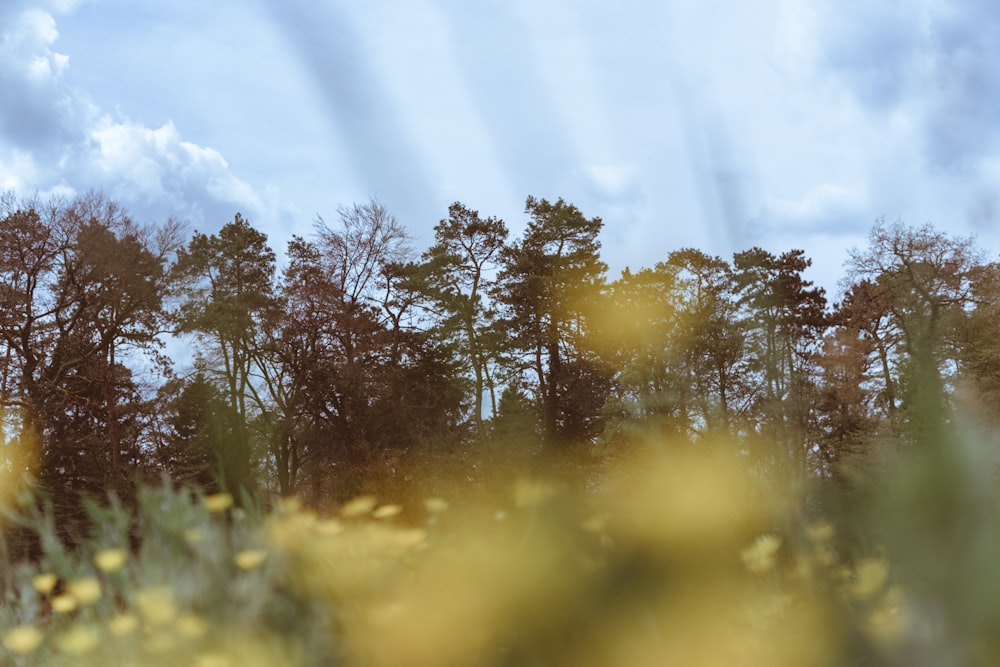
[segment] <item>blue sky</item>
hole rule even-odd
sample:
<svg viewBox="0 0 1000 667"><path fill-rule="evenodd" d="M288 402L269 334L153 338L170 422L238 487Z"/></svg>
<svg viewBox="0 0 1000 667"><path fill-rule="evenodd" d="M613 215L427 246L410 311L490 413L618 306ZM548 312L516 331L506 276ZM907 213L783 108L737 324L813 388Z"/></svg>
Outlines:
<svg viewBox="0 0 1000 667"><path fill-rule="evenodd" d="M333 220L338 206L377 196L411 232L418 250L429 245L432 227L456 200L523 230L525 196L562 197L605 222L603 254L613 270L649 266L687 245L725 256L757 244L775 252L801 247L816 262L810 276L834 295L848 247L861 244L874 219L883 216L976 237L994 256L1000 239L1000 7L990 0L910 1L805 0L597 1L583 0L372 0L365 3L323 0L3 0L0 14L0 189L46 194L101 189L143 220L186 219L194 230L214 231L240 211L268 235L279 254L291 233L308 234L317 214Z"/></svg>

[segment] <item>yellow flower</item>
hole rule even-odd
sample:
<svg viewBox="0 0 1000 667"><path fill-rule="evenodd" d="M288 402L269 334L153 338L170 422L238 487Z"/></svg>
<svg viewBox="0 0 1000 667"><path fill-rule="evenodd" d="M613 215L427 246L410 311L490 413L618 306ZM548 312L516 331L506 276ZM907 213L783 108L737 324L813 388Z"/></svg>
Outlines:
<svg viewBox="0 0 1000 667"><path fill-rule="evenodd" d="M196 529L189 529L185 531L184 536L185 540L190 544L200 542L204 538L204 534L202 530Z"/></svg>
<svg viewBox="0 0 1000 667"><path fill-rule="evenodd" d="M253 570L260 566L266 558L267 554L264 550L243 550L236 554L234 560L237 566L245 570Z"/></svg>
<svg viewBox="0 0 1000 667"><path fill-rule="evenodd" d="M809 539L816 543L828 542L834 536L834 528L832 524L827 521L821 521L809 524L806 528L806 533Z"/></svg>
<svg viewBox="0 0 1000 667"><path fill-rule="evenodd" d="M372 496L364 495L355 498L346 502L340 509L341 515L348 518L361 516L367 514L372 511L376 503L376 499Z"/></svg>
<svg viewBox="0 0 1000 667"><path fill-rule="evenodd" d="M98 552L94 556L94 562L98 569L108 573L115 572L122 568L126 561L127 556L125 550L121 548L113 548Z"/></svg>
<svg viewBox="0 0 1000 667"><path fill-rule="evenodd" d="M326 536L333 536L339 534L344 530L344 525L335 519L331 518L322 520L316 523L315 531L321 535Z"/></svg>
<svg viewBox="0 0 1000 667"><path fill-rule="evenodd" d="M277 509L279 513L288 514L293 514L298 512L301 508L301 501L297 498L293 496L288 496L280 499L277 504Z"/></svg>
<svg viewBox="0 0 1000 667"><path fill-rule="evenodd" d="M762 573L772 569L775 563L775 557L781 545L781 539L773 535L760 535L752 545L741 552L741 557L748 570L756 574Z"/></svg>
<svg viewBox="0 0 1000 667"><path fill-rule="evenodd" d="M210 512L215 513L221 513L228 509L232 506L234 501L232 495L225 493L216 493L205 497L203 502Z"/></svg>
<svg viewBox="0 0 1000 667"><path fill-rule="evenodd" d="M427 511L432 514L439 514L444 512L450 507L447 501L438 497L430 497L425 499L424 500L424 504Z"/></svg>
<svg viewBox="0 0 1000 667"><path fill-rule="evenodd" d="M848 584L848 590L855 599L866 600L871 598L882 589L888 577L889 568L887 562L880 558L866 558L859 560L854 569L854 580Z"/></svg>
<svg viewBox="0 0 1000 667"><path fill-rule="evenodd" d="M64 593L55 597L51 601L51 605L54 612L61 613L69 613L76 609L78 605L76 598L72 595L68 593Z"/></svg>
<svg viewBox="0 0 1000 667"><path fill-rule="evenodd" d="M51 593L58 581L58 577L54 574L50 573L41 573L32 578L32 584L36 591L43 595Z"/></svg>
<svg viewBox="0 0 1000 667"><path fill-rule="evenodd" d="M206 635L208 631L208 627L204 619L200 616L188 613L178 617L175 623L175 627L177 634L181 637L188 639L198 639Z"/></svg>
<svg viewBox="0 0 1000 667"><path fill-rule="evenodd" d="M111 634L117 637L122 637L132 633L138 627L138 618L129 614L119 614L108 620L108 627Z"/></svg>
<svg viewBox="0 0 1000 667"><path fill-rule="evenodd" d="M25 655L32 652L42 643L44 636L42 632L37 628L33 626L19 626L10 630L3 635L2 644L10 651L18 655Z"/></svg>
<svg viewBox="0 0 1000 667"><path fill-rule="evenodd" d="M143 642L143 647L146 652L153 654L163 654L173 649L176 645L176 638L170 633L161 631L149 635Z"/></svg>
<svg viewBox="0 0 1000 667"><path fill-rule="evenodd" d="M67 586L67 591L81 605L85 606L96 602L101 596L101 589L100 582L95 578L85 578L72 581Z"/></svg>
<svg viewBox="0 0 1000 667"><path fill-rule="evenodd" d="M136 595L136 605L144 619L152 626L160 626L171 622L177 617L177 610L172 591L168 586L159 586L141 590Z"/></svg>
<svg viewBox="0 0 1000 667"><path fill-rule="evenodd" d="M74 625L65 632L60 638L58 643L60 648L64 653L72 655L80 655L91 651L99 645L99 636L95 628L90 626Z"/></svg>
<svg viewBox="0 0 1000 667"><path fill-rule="evenodd" d="M516 506L523 508L527 508L539 506L555 495L556 491L554 487L544 482L522 478L516 482L514 490L514 498Z"/></svg>
<svg viewBox="0 0 1000 667"><path fill-rule="evenodd" d="M194 663L195 667L229 667L233 664L229 657L224 654L218 653L205 653L197 656Z"/></svg>
<svg viewBox="0 0 1000 667"><path fill-rule="evenodd" d="M398 515L403 510L402 506L395 504L390 504L388 505L384 505L374 510L372 513L373 518L379 519L388 518Z"/></svg>

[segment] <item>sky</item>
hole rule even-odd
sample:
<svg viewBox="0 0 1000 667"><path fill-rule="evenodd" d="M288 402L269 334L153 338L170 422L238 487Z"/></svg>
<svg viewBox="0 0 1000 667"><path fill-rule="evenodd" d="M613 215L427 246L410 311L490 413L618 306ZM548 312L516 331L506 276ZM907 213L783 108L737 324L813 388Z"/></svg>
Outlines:
<svg viewBox="0 0 1000 667"><path fill-rule="evenodd" d="M411 233L418 252L431 244L434 226L454 201L505 221L516 236L524 230L526 197L563 198L604 223L602 254L612 273L654 265L674 250L690 246L725 257L757 245L775 253L802 248L815 264L806 274L835 298L849 248L865 246L867 232L879 217L970 236L994 259L1000 246L1000 4L992 0L617 0L367 0L1 0L0 25L0 191L69 196L96 188L126 207L140 221L186 220L193 231L214 232L239 212L267 235L279 255L292 234L310 235L317 215L334 222L338 208L377 197Z"/></svg>

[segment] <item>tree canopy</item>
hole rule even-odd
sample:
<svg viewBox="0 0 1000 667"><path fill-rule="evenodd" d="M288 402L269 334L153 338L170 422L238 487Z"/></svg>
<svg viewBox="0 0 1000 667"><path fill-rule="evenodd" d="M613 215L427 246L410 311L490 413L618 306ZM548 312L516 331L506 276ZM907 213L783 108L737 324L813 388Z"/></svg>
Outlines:
<svg viewBox="0 0 1000 667"><path fill-rule="evenodd" d="M837 303L805 278L811 262L800 248L774 252L756 246L722 259L688 247L669 252L654 267L629 269L612 279L599 251L603 222L561 199L526 198L526 231L512 239L506 223L456 201L435 228L432 245L419 254L402 224L377 199L340 208L335 224L318 217L312 235L293 238L280 257L263 233L239 213L213 233L185 236L177 223L143 224L99 193L68 200L2 198L0 213L0 386L6 469L33 479L71 516L76 497L112 490L127 499L138 482L161 475L242 496L296 494L322 506L376 488L406 489L433 483L425 473L431 460L485 484L512 441L521 441L518 457L572 456L594 463L640 443L650 433L687 446L724 438L754 466L789 466L803 476L834 477L891 441L900 446L918 440L928 410L946 410L962 399L995 416L1000 388L998 268L972 242L932 228L876 221L866 246L852 250ZM169 339L192 349L191 358L171 360L163 351Z"/></svg>

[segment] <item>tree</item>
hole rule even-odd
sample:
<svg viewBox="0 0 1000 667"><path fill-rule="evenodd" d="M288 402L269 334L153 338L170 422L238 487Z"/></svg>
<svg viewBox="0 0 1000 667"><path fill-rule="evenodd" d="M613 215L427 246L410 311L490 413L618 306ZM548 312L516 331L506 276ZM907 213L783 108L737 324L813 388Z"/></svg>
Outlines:
<svg viewBox="0 0 1000 667"><path fill-rule="evenodd" d="M445 341L452 342L472 376L472 422L479 439L484 438L483 402L484 394L489 393L491 415L498 413L495 386L491 365L496 359L495 312L488 306L485 298L493 288L494 280L489 274L496 268L509 233L503 221L493 217L482 219L477 212L457 202L449 206L449 217L435 226L435 244L423 254L423 265L418 268L421 278L417 287L431 302L439 317L435 324L438 332Z"/></svg>
<svg viewBox="0 0 1000 667"><path fill-rule="evenodd" d="M851 250L848 265L849 294L851 298L845 311L850 321L874 341L881 357L888 410L895 412L898 385L903 408L913 432L920 433L930 417L946 408L947 396L957 374L960 356L958 352L963 324L974 301L974 279L982 263L981 255L970 238L951 238L928 225L913 229L900 222L888 225L881 219L870 231L868 248Z"/></svg>
<svg viewBox="0 0 1000 667"><path fill-rule="evenodd" d="M601 292L607 267L600 259L598 235L603 224L600 218L587 219L576 207L560 199L555 202L528 197L525 209L531 219L522 241L504 250L501 272L496 289L496 299L504 308L504 326L509 338L512 351L520 357L519 372L522 368L534 374L536 396L539 398L543 438L550 443L559 440L564 433L561 423L566 407L573 402L562 366L566 359L582 359L591 355L585 341L587 326L585 314Z"/></svg>
<svg viewBox="0 0 1000 667"><path fill-rule="evenodd" d="M210 493L231 489L250 488L252 474L248 461L239 448L240 443L241 417L214 384L200 373L187 380L170 382L163 390L167 399L163 407L166 413L162 446L156 452L157 463L177 482L196 486Z"/></svg>
<svg viewBox="0 0 1000 667"><path fill-rule="evenodd" d="M818 473L829 477L840 473L839 466L846 458L863 453L866 444L876 432L875 397L871 381L874 340L862 336L857 329L838 328L824 337L821 351L816 360L821 373L815 409L819 431L816 447Z"/></svg>
<svg viewBox="0 0 1000 667"><path fill-rule="evenodd" d="M399 288L400 268L407 258L408 247L405 232L388 212L375 202L341 210L340 227L330 227L320 220L313 240L295 238L289 246L289 262L281 285L285 309L276 329L278 353L285 372L286 399L297 449L291 452L308 481L307 492L314 497L344 498L369 489L377 481L387 484L398 482L407 459L437 439L446 439L457 418L462 397L455 382L455 370L448 356L427 334L411 325L412 294Z"/></svg>
<svg viewBox="0 0 1000 667"><path fill-rule="evenodd" d="M1000 329L1000 263L990 263L979 266L971 277L973 307L968 313L960 332L959 358L960 368L959 377L965 389L972 392L975 400L991 415L1000 415L1000 338L997 334Z"/></svg>
<svg viewBox="0 0 1000 667"><path fill-rule="evenodd" d="M176 313L179 334L196 334L209 363L210 377L219 382L228 405L239 417L239 425L232 436L237 440L233 447L248 468L252 459L250 421L269 406L259 381L267 363L261 347L262 333L280 306L274 291L276 255L267 244L267 237L237 213L233 221L222 227L217 235L194 234L187 247L178 252L175 272L184 287L183 299ZM241 486L227 489L232 492L250 491L249 480L241 480Z"/></svg>
<svg viewBox="0 0 1000 667"><path fill-rule="evenodd" d="M737 289L732 267L720 257L709 256L695 249L686 248L669 254L667 264L676 271L676 279L681 296L678 327L694 393L698 398L700 419L709 433L733 434L734 420L746 413L752 392L746 355L744 324L739 320Z"/></svg>
<svg viewBox="0 0 1000 667"><path fill-rule="evenodd" d="M815 288L801 274L811 263L802 250L792 250L776 256L759 247L734 254L734 279L743 311L748 346L757 379L756 416L766 440L778 444L778 459L792 463L797 470L804 471L810 447L811 405L815 388L814 359L817 345L826 326L826 301L823 288Z"/></svg>
<svg viewBox="0 0 1000 667"><path fill-rule="evenodd" d="M30 470L52 495L56 505L76 512L79 492L100 493L111 487L125 495L131 484L145 421L141 418L146 405L128 362L139 363L138 354L163 366L165 360L158 354L163 313L162 296L169 290L168 259L177 244L179 227L172 223L161 226L139 226L119 205L91 192L68 202L55 199L43 204L35 200L20 203L6 196L0 233L0 341L4 363L2 396L5 412L17 414L21 446L32 451L20 455L19 467Z"/></svg>

